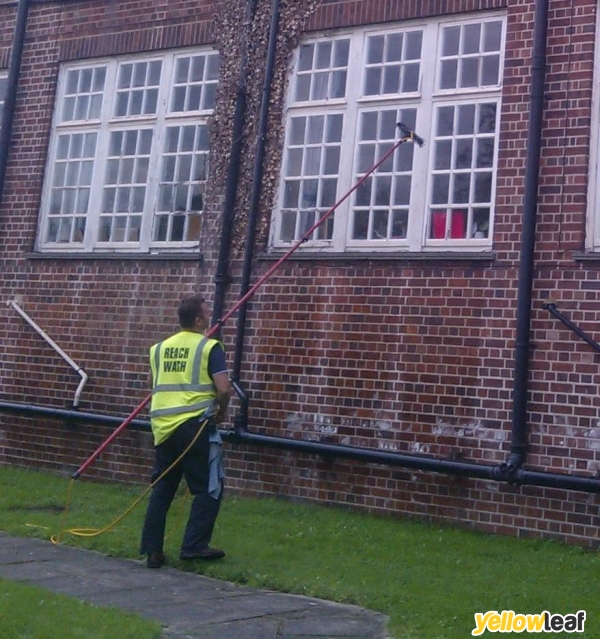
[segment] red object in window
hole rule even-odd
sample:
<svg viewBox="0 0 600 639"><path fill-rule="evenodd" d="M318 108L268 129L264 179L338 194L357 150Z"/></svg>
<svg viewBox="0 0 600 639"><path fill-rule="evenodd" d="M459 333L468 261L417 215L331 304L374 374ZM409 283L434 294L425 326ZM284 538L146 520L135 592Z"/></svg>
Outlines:
<svg viewBox="0 0 600 639"><path fill-rule="evenodd" d="M431 238L434 239L445 239L446 231L446 211L432 211Z"/></svg>
<svg viewBox="0 0 600 639"><path fill-rule="evenodd" d="M466 232L466 211L462 210L456 210L452 212L451 227L450 237L460 239L465 238Z"/></svg>
<svg viewBox="0 0 600 639"><path fill-rule="evenodd" d="M453 210L451 214L450 233L449 237L452 239L461 239L465 238L466 232L466 228L467 212L463 210ZM446 239L446 221L447 215L446 211L432 211L431 236L432 239Z"/></svg>

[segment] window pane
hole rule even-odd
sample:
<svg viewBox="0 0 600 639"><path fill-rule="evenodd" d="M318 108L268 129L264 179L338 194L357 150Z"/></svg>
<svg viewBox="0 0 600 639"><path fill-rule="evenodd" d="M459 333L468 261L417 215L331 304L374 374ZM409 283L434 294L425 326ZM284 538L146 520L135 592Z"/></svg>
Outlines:
<svg viewBox="0 0 600 639"><path fill-rule="evenodd" d="M56 148L51 174L52 178L47 212L56 218L56 223L48 225L45 241L67 243L76 242L80 244L83 240L82 232L85 228L85 217L88 213L90 202L90 192L89 188L92 178L96 148L96 134L73 133L60 135Z"/></svg>
<svg viewBox="0 0 600 639"><path fill-rule="evenodd" d="M474 201L478 203L487 203L491 202L492 180L492 172L476 173L475 176L475 188Z"/></svg>
<svg viewBox="0 0 600 639"><path fill-rule="evenodd" d="M390 205L391 187L392 181L391 177L386 176L384 177L380 177L378 176L375 180L376 189L375 192L375 205L381 206L382 205Z"/></svg>
<svg viewBox="0 0 600 639"><path fill-rule="evenodd" d="M319 42L316 47L315 68L318 69L326 69L330 67L331 63L332 43L330 42Z"/></svg>
<svg viewBox="0 0 600 639"><path fill-rule="evenodd" d="M490 210L487 208L475 208L473 212L473 218L472 237L477 239L486 238L489 236L489 232Z"/></svg>
<svg viewBox="0 0 600 639"><path fill-rule="evenodd" d="M282 211L282 222L280 236L280 240L287 242L294 240L296 236L296 212L290 211Z"/></svg>
<svg viewBox="0 0 600 639"><path fill-rule="evenodd" d="M432 200L433 204L437 204L448 203L449 199L449 174L442 174L440 175L434 175L433 182L433 191Z"/></svg>
<svg viewBox="0 0 600 639"><path fill-rule="evenodd" d="M342 137L343 119L343 115L330 115L327 117L326 136L326 141L332 143L341 142Z"/></svg>
<svg viewBox="0 0 600 639"><path fill-rule="evenodd" d="M472 24L464 26L463 32L462 53L467 54L478 53L480 50L481 24Z"/></svg>
<svg viewBox="0 0 600 639"><path fill-rule="evenodd" d="M451 136L454 132L454 107L442 107L438 109L437 134L439 136Z"/></svg>
<svg viewBox="0 0 600 639"><path fill-rule="evenodd" d="M389 66L384 68L383 75L383 82L382 93L400 93L400 78L401 66Z"/></svg>
<svg viewBox="0 0 600 639"><path fill-rule="evenodd" d="M367 60L367 64L375 64L383 62L383 58L384 44L385 43L384 36L373 36L368 39Z"/></svg>
<svg viewBox="0 0 600 639"><path fill-rule="evenodd" d="M400 62L403 58L403 47L404 37L403 33L396 33L388 36L385 46L385 62Z"/></svg>
<svg viewBox="0 0 600 639"><path fill-rule="evenodd" d="M494 150L495 145L494 142L494 138L479 138L477 141L477 159L476 164L477 168L489 168L493 166Z"/></svg>
<svg viewBox="0 0 600 639"><path fill-rule="evenodd" d="M411 176L399 176L395 178L394 203L396 205L407 205L410 203L411 181Z"/></svg>
<svg viewBox="0 0 600 639"><path fill-rule="evenodd" d="M329 95L328 86L330 75L329 73L315 73L313 76L312 89L311 96L311 100L323 100L327 99Z"/></svg>
<svg viewBox="0 0 600 639"><path fill-rule="evenodd" d="M211 81L215 81L219 79L220 65L220 55L213 53L207 56L206 65L205 79L207 82Z"/></svg>
<svg viewBox="0 0 600 639"><path fill-rule="evenodd" d="M302 163L303 153L302 149L290 149L288 153L286 175L289 176L300 176L302 173Z"/></svg>
<svg viewBox="0 0 600 639"><path fill-rule="evenodd" d="M499 84L499 56L488 56L482 59L482 75L481 84L484 86L491 86Z"/></svg>
<svg viewBox="0 0 600 639"><path fill-rule="evenodd" d="M502 22L495 21L445 28L442 43L442 56L440 82L440 89L465 88L474 88L486 86L497 86L500 81L500 49L502 38Z"/></svg>
<svg viewBox="0 0 600 639"><path fill-rule="evenodd" d="M484 23L483 52L491 52L500 51L502 35L502 22L498 21Z"/></svg>
<svg viewBox="0 0 600 639"><path fill-rule="evenodd" d="M408 215L407 211L402 210L398 211L394 211L393 214L392 225L390 237L392 239L402 239L406 238L407 234L408 222Z"/></svg>
<svg viewBox="0 0 600 639"><path fill-rule="evenodd" d="M495 133L496 109L496 104L483 104L479 106L479 133Z"/></svg>
<svg viewBox="0 0 600 639"><path fill-rule="evenodd" d="M177 59L173 89L170 104L170 112L184 112L213 109L216 91L219 63L218 55L210 54L181 57Z"/></svg>
<svg viewBox="0 0 600 639"><path fill-rule="evenodd" d="M334 67L345 67L348 65L349 51L349 43L350 45L348 38L343 40L336 40L334 43L334 56L333 63Z"/></svg>
<svg viewBox="0 0 600 639"><path fill-rule="evenodd" d="M308 118L307 135L307 143L312 144L319 143L323 141L324 128L325 120L325 116L313 116Z"/></svg>
<svg viewBox="0 0 600 639"><path fill-rule="evenodd" d="M470 193L471 173L454 173L453 195L452 202L456 204L459 203L468 203L470 199Z"/></svg>
<svg viewBox="0 0 600 639"><path fill-rule="evenodd" d="M397 150L394 155L395 163L396 163L395 170L397 172L404 172L411 171L413 167L414 152L415 148L413 144L403 144Z"/></svg>
<svg viewBox="0 0 600 639"><path fill-rule="evenodd" d="M475 130L475 104L468 104L463 106L458 107L457 134L460 135L467 135L472 134Z"/></svg>
<svg viewBox="0 0 600 639"><path fill-rule="evenodd" d="M325 150L325 156L324 160L323 173L326 174L333 175L331 174L337 175L339 170L340 152L340 148L337 146L333 147L327 147Z"/></svg>
<svg viewBox="0 0 600 639"><path fill-rule="evenodd" d="M416 31L406 34L405 43L405 60L413 60L420 59L421 57L423 34L421 31Z"/></svg>
<svg viewBox="0 0 600 639"><path fill-rule="evenodd" d="M479 58L467 58L462 60L461 67L461 73L460 86L464 88L474 87L478 86L479 62Z"/></svg>
<svg viewBox="0 0 600 639"><path fill-rule="evenodd" d="M356 189L356 206L362 207L366 206L370 206L371 202L371 192L372 178L368 178Z"/></svg>
<svg viewBox="0 0 600 639"><path fill-rule="evenodd" d="M358 154L358 173L366 173L375 163L375 154L376 146L373 144L364 144L359 147Z"/></svg>
<svg viewBox="0 0 600 639"><path fill-rule="evenodd" d="M376 210L373 214L373 224L372 235L373 239L387 239L388 233L388 210Z"/></svg>
<svg viewBox="0 0 600 639"><path fill-rule="evenodd" d="M188 223L186 232L185 241L192 241L196 242L199 240L201 232L201 219L202 219L200 215L193 214L188 217ZM202 209L202 206L198 207Z"/></svg>
<svg viewBox="0 0 600 639"><path fill-rule="evenodd" d="M395 94L418 91L420 67L420 52L423 32L417 31L406 34L402 32L391 33L381 36L369 36L368 41L368 48L367 65L364 95ZM407 63L408 58L414 62Z"/></svg>
<svg viewBox="0 0 600 639"><path fill-rule="evenodd" d="M437 169L451 169L452 149L452 141L448 140L444 140L442 141L437 141L435 145L434 168Z"/></svg>
<svg viewBox="0 0 600 639"><path fill-rule="evenodd" d="M298 67L298 71L307 71L312 69L313 63L313 56L315 45L313 44L309 44L307 45L303 45L300 47Z"/></svg>
<svg viewBox="0 0 600 639"><path fill-rule="evenodd" d="M299 76L296 80L296 95L295 97L296 101L308 101L310 98L310 94L311 76L307 75Z"/></svg>
<svg viewBox="0 0 600 639"><path fill-rule="evenodd" d="M313 44L301 46L297 66L295 88L295 101L324 100L335 98L341 98L345 95L349 48L349 39L330 41L324 41Z"/></svg>
<svg viewBox="0 0 600 639"><path fill-rule="evenodd" d="M453 56L457 55L459 51L460 35L461 30L459 26L454 27L445 27L443 31L442 56Z"/></svg>
<svg viewBox="0 0 600 639"><path fill-rule="evenodd" d="M331 208L335 204L336 200L337 186L337 179L323 179L321 186L321 197L320 206L327 209Z"/></svg>
<svg viewBox="0 0 600 639"><path fill-rule="evenodd" d="M416 92L419 87L419 64L408 64L404 66L404 72L402 86L402 92Z"/></svg>
<svg viewBox="0 0 600 639"><path fill-rule="evenodd" d="M369 215L368 211L355 211L354 214L353 239L364 240L368 238Z"/></svg>
<svg viewBox="0 0 600 639"><path fill-rule="evenodd" d="M456 157L455 168L460 169L470 169L472 165L473 153L473 142L472 137L468 139L460 139L456 141Z"/></svg>
<svg viewBox="0 0 600 639"><path fill-rule="evenodd" d="M368 68L366 74L365 89L364 91L365 95L375 95L381 92L380 85L381 87L381 76L382 70L379 68Z"/></svg>
<svg viewBox="0 0 600 639"><path fill-rule="evenodd" d="M283 206L286 208L298 208L299 203L300 183L299 181L287 181L285 185Z"/></svg>
<svg viewBox="0 0 600 639"><path fill-rule="evenodd" d="M205 186L207 150L202 149L205 125L169 126L166 132L160 173L161 179L159 186L159 210L164 214L159 224L155 225L154 240L158 242L171 241L175 242L186 241L199 231L204 201L203 194Z"/></svg>

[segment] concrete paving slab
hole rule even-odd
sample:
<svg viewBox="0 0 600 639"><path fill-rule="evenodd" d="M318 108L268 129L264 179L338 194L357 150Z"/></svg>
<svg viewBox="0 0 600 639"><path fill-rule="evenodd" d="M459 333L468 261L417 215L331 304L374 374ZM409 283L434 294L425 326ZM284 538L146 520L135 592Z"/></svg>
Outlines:
<svg viewBox="0 0 600 639"><path fill-rule="evenodd" d="M163 639L389 639L386 616L359 607L337 604L317 599L248 588L167 567L149 571L141 561L125 560L108 557L100 553L54 544L39 539L15 538L0 533L0 577L26 582L98 605L121 608L159 622L164 626Z"/></svg>

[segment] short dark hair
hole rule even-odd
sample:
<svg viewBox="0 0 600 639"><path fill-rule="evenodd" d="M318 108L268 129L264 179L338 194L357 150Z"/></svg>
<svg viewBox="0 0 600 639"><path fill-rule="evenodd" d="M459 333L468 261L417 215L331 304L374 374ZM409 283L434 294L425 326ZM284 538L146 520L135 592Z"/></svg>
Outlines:
<svg viewBox="0 0 600 639"><path fill-rule="evenodd" d="M203 297L199 295L194 295L182 299L178 308L178 315L181 328L193 328L196 320L201 315L201 306L205 301Z"/></svg>

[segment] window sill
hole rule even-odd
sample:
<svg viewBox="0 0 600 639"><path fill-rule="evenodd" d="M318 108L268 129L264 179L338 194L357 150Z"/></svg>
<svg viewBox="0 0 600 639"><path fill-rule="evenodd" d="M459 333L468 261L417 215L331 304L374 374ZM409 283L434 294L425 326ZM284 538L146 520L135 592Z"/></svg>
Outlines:
<svg viewBox="0 0 600 639"><path fill-rule="evenodd" d="M292 254L288 259L300 261L345 261L349 262L368 261L415 261L424 262L451 261L490 262L496 260L496 253L488 251L484 252L457 251L415 252L400 251L392 252L362 252L357 251L337 252L311 251L304 249ZM286 251L274 248L271 252L259 254L256 258L265 261L273 261L281 259ZM597 258L600 259L600 253Z"/></svg>
<svg viewBox="0 0 600 639"><path fill-rule="evenodd" d="M573 260L582 262L586 261L593 262L600 262L600 249L596 248L589 251L583 252L573 252Z"/></svg>
<svg viewBox="0 0 600 639"><path fill-rule="evenodd" d="M154 253L118 252L30 252L25 255L26 258L32 260L74 260L78 261L99 260L149 261L191 261L196 262L201 265L204 259L203 254L196 252L160 252Z"/></svg>

